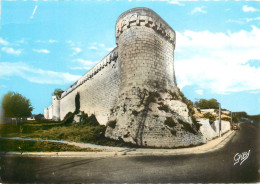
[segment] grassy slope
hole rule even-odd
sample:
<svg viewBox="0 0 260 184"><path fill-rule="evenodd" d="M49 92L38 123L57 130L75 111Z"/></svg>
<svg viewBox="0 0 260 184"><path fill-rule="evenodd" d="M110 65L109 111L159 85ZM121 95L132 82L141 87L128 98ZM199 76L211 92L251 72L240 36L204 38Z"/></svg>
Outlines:
<svg viewBox="0 0 260 184"><path fill-rule="evenodd" d="M52 139L53 140L67 140L79 142L91 143L103 145L116 146L122 146L135 147L135 145L121 141L117 141L115 140L109 139L104 136L106 127L103 125L93 126L89 126L85 124L71 124L67 125L61 122L56 122L43 120L41 121L31 121L19 123L17 125L14 123L10 123L0 124L0 137L17 137L34 138L48 140Z"/></svg>
<svg viewBox="0 0 260 184"><path fill-rule="evenodd" d="M3 152L11 152L9 151L16 152L44 152L48 151L52 152L67 151L85 151L89 152L92 151L96 151L94 150L85 148L81 148L71 145L64 144L60 143L55 143L36 141L30 141L16 140L0 139L0 151Z"/></svg>

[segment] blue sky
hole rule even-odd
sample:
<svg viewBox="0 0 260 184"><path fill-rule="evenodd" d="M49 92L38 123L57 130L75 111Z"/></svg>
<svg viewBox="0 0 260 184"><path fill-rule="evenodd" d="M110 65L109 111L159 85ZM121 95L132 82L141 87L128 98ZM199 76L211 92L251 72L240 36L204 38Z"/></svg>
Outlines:
<svg viewBox="0 0 260 184"><path fill-rule="evenodd" d="M221 103L222 107L234 111L245 111L249 114L260 114L260 2L252 1L179 1L171 0L121 1L93 1L83 0L79 1L67 0L63 1L55 0L34 1L28 0L1 0L0 36L0 95L1 99L8 91L15 91L30 99L34 109L33 113L43 113L44 108L51 104L51 95L55 88L66 89L79 78L83 75L115 47L115 24L119 15L129 9L136 7L148 7L158 13L177 33L175 56L175 68L178 85L182 90L186 97L193 101L202 98L215 98Z"/></svg>

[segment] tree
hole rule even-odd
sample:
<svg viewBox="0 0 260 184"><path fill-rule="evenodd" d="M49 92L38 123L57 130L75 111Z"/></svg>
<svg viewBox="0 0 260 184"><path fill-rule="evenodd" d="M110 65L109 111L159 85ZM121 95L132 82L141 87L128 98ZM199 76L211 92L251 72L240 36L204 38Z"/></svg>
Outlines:
<svg viewBox="0 0 260 184"><path fill-rule="evenodd" d="M219 104L217 100L215 99L205 100L207 99L200 99L200 100L195 102L196 107L203 109L217 109L219 105L217 104Z"/></svg>
<svg viewBox="0 0 260 184"><path fill-rule="evenodd" d="M26 117L30 117L32 112L33 108L31 105L30 100L25 98L21 94L13 92L8 92L4 97L2 101L2 108L4 109L4 113L5 117L10 117L18 119Z"/></svg>
<svg viewBox="0 0 260 184"><path fill-rule="evenodd" d="M78 114L80 109L80 95L78 91L75 97L75 110L74 114Z"/></svg>
<svg viewBox="0 0 260 184"><path fill-rule="evenodd" d="M35 120L40 120L44 119L44 115L42 114L38 114L34 116Z"/></svg>
<svg viewBox="0 0 260 184"><path fill-rule="evenodd" d="M59 96L57 97L61 98L61 95L64 91L60 89L55 89L53 93L54 96Z"/></svg>

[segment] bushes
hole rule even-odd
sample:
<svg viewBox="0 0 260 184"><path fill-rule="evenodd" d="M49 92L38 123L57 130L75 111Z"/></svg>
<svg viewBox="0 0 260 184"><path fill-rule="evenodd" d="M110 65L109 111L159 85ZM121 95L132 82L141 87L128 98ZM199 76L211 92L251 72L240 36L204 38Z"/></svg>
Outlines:
<svg viewBox="0 0 260 184"><path fill-rule="evenodd" d="M177 92L173 92L171 91L169 92L172 97L172 100L178 100L179 99L177 94L175 93Z"/></svg>
<svg viewBox="0 0 260 184"><path fill-rule="evenodd" d="M107 126L111 127L113 130L116 126L117 121L115 120L111 121L110 120L107 124Z"/></svg>
<svg viewBox="0 0 260 184"><path fill-rule="evenodd" d="M96 126L100 125L96 118L94 114L91 114L91 116L87 116L89 115L83 111L81 115L80 116L80 122L81 124L85 124L89 126Z"/></svg>
<svg viewBox="0 0 260 184"><path fill-rule="evenodd" d="M231 122L231 118L229 117L222 117L221 120Z"/></svg>
<svg viewBox="0 0 260 184"><path fill-rule="evenodd" d="M184 95L178 87L178 89L179 93L182 99L182 102L186 104L189 112L190 117L191 116L193 116L195 112L193 109L193 102L187 99Z"/></svg>
<svg viewBox="0 0 260 184"><path fill-rule="evenodd" d="M90 126L99 126L100 125L96 118L97 117L93 114L85 120L85 123Z"/></svg>
<svg viewBox="0 0 260 184"><path fill-rule="evenodd" d="M172 128L173 128L177 125L174 121L172 117L167 117L164 123L166 125Z"/></svg>
<svg viewBox="0 0 260 184"><path fill-rule="evenodd" d="M68 112L65 116L63 120L64 125L65 124L69 124L73 123L74 117L75 114L71 112Z"/></svg>
<svg viewBox="0 0 260 184"><path fill-rule="evenodd" d="M159 107L157 108L160 110L162 110L166 112L169 112L170 110L168 105L163 104Z"/></svg>
<svg viewBox="0 0 260 184"><path fill-rule="evenodd" d="M43 114L39 114L34 116L35 120L43 120L44 119L44 115Z"/></svg>
<svg viewBox="0 0 260 184"><path fill-rule="evenodd" d="M150 104L151 103L155 103L156 102L156 98L159 98L160 96L161 95L157 92L149 92L149 96L147 98L147 103Z"/></svg>
<svg viewBox="0 0 260 184"><path fill-rule="evenodd" d="M203 118L205 118L209 119L210 124L211 124L216 120L215 116L208 112L209 113L205 113L203 116Z"/></svg>
<svg viewBox="0 0 260 184"><path fill-rule="evenodd" d="M183 129L191 133L196 134L197 133L192 127L189 123L185 122L181 119L178 119L178 122L183 125L183 127L182 125Z"/></svg>

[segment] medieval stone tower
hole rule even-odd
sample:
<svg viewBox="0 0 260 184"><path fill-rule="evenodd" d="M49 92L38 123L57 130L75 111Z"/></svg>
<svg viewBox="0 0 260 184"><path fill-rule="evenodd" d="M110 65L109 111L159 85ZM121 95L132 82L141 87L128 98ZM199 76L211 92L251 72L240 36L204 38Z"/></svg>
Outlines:
<svg viewBox="0 0 260 184"><path fill-rule="evenodd" d="M174 54L176 35L174 30L157 14L153 11L147 8L135 8L121 14L116 23L116 39L117 47L102 60L97 65L62 94L61 99L53 98L53 105L45 110L46 117L63 119L66 113L75 111L75 95L80 93L80 110L90 114L95 114L99 122L107 125L105 136L114 139L122 139L127 142L131 142L142 146L171 147L183 146L200 144L202 141L202 136L199 131L199 127L192 115L192 108L187 100L177 88L174 69Z"/></svg>
<svg viewBox="0 0 260 184"><path fill-rule="evenodd" d="M189 114L189 110L180 95L176 83L174 69L174 52L176 35L173 29L158 15L153 11L147 8L136 8L123 13L118 19L116 25L116 39L118 47L119 87L119 93L117 102L112 111L105 136L117 139L121 139L141 145L170 147L179 146L184 146L190 144L199 144L201 136L193 134L199 133L195 129ZM185 131L184 125L191 128L191 132Z"/></svg>

